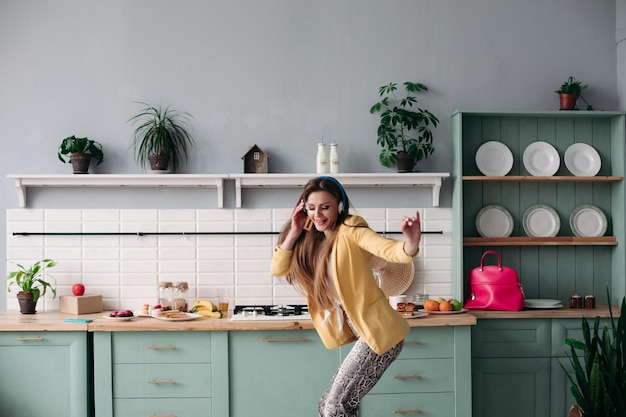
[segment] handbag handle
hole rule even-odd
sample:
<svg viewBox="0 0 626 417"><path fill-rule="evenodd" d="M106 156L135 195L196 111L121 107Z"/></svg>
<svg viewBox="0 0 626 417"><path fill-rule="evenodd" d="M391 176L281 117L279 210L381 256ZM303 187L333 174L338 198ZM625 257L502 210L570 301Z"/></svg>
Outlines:
<svg viewBox="0 0 626 417"><path fill-rule="evenodd" d="M482 273L484 266L484 259L487 255L491 254L497 256L498 262L497 266L499 271L502 271L501 260L500 254L497 252L493 250L488 250L486 251L485 251L481 258L480 265L480 270Z"/></svg>

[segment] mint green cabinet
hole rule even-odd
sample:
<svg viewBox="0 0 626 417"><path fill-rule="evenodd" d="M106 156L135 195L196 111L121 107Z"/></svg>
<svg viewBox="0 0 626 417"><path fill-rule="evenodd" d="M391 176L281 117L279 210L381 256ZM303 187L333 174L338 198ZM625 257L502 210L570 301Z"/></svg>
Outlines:
<svg viewBox="0 0 626 417"><path fill-rule="evenodd" d="M3 377L0 382L0 408L2 416L19 417L48 416L87 417L93 415L92 410L88 333L84 332L35 332L0 332L0 367Z"/></svg>
<svg viewBox="0 0 626 417"><path fill-rule="evenodd" d="M200 415L208 417L228 415L228 365L226 332L156 332L99 332L94 334L94 383L96 416L133 417L140 415L191 417Z"/></svg>
<svg viewBox="0 0 626 417"><path fill-rule="evenodd" d="M314 330L290 330L286 331L234 331L229 333L230 395L230 417L271 416L314 416L318 414L317 409L319 400L340 362L339 351L326 349Z"/></svg>

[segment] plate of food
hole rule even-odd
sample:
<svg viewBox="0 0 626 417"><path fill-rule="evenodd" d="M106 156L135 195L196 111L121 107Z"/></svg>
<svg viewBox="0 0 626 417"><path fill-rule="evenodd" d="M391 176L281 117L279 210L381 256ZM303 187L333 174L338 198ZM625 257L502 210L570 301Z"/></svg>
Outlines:
<svg viewBox="0 0 626 417"><path fill-rule="evenodd" d="M500 205L487 205L480 210L476 216L475 225L478 232L482 237L506 237L510 236L513 230L513 218L509 211Z"/></svg>
<svg viewBox="0 0 626 417"><path fill-rule="evenodd" d="M190 313L178 311L171 310L169 311L162 311L161 314L154 314L151 316L159 320L170 321L188 321L203 317L202 315L194 313Z"/></svg>
<svg viewBox="0 0 626 417"><path fill-rule="evenodd" d="M103 318L114 321L129 321L135 318L136 317L131 311L127 310L125 311L114 311L112 312L108 315L102 316Z"/></svg>
<svg viewBox="0 0 626 417"><path fill-rule="evenodd" d="M457 314L464 313L468 311L468 309L464 308L460 309L462 310L442 311L432 311L421 309L417 311L422 312L424 312L428 314L439 315Z"/></svg>
<svg viewBox="0 0 626 417"><path fill-rule="evenodd" d="M570 226L574 235L580 237L597 237L602 236L606 233L607 227L607 219L605 214L599 207L589 204L584 204L576 207L570 215Z"/></svg>
<svg viewBox="0 0 626 417"><path fill-rule="evenodd" d="M402 316L406 319L415 319L424 317L428 316L428 314L427 312L419 311L415 311L417 312L413 312L413 314L409 316L405 315Z"/></svg>
<svg viewBox="0 0 626 417"><path fill-rule="evenodd" d="M525 212L523 216L523 228L526 234L531 237L554 237L559 233L560 227L560 219L558 214L554 208L544 204L536 204L529 207Z"/></svg>
<svg viewBox="0 0 626 417"><path fill-rule="evenodd" d="M599 171L601 167L601 158L597 151L591 146L584 143L576 143L568 147L564 155L565 164L569 171L576 176L595 176Z"/></svg>
<svg viewBox="0 0 626 417"><path fill-rule="evenodd" d="M527 146L523 154L523 162L524 166L529 173L534 176L551 176L556 173L560 165L560 158L556 149L549 143L541 141L536 141Z"/></svg>
<svg viewBox="0 0 626 417"><path fill-rule="evenodd" d="M501 142L495 141L489 141L482 144L477 151L475 157L476 165L482 174L488 176L506 176L513 166L513 156L509 148Z"/></svg>

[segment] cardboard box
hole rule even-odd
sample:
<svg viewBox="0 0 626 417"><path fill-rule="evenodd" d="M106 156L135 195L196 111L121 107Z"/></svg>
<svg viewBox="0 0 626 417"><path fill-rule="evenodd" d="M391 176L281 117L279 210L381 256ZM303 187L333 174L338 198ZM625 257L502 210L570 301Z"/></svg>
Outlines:
<svg viewBox="0 0 626 417"><path fill-rule="evenodd" d="M64 313L77 315L101 312L103 310L102 295L88 295L76 296L70 295L68 296L60 296L59 299L60 312Z"/></svg>

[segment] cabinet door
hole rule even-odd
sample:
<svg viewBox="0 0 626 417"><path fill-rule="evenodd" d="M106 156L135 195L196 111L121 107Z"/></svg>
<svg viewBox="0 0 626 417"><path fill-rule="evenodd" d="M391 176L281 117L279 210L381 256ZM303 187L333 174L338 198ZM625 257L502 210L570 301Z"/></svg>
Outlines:
<svg viewBox="0 0 626 417"><path fill-rule="evenodd" d="M2 332L0 336L0 367L3 376L0 381L0 409L3 416L17 417L50 416L84 417L90 416L91 394L88 365L87 332Z"/></svg>
<svg viewBox="0 0 626 417"><path fill-rule="evenodd" d="M541 417L550 415L550 358L517 358L495 359L479 359L473 358L473 365L472 385L473 393L473 415L484 417Z"/></svg>
<svg viewBox="0 0 626 417"><path fill-rule="evenodd" d="M339 365L339 350L329 350L324 347L316 332L311 330L301 331L238 331L229 333L230 395L230 403L231 417L270 416L317 416L317 406L322 394Z"/></svg>

